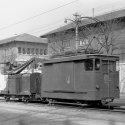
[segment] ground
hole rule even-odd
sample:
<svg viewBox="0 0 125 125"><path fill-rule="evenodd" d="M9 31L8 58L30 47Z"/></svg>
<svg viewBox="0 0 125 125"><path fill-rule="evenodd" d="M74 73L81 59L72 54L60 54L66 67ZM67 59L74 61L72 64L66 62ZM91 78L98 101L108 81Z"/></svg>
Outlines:
<svg viewBox="0 0 125 125"><path fill-rule="evenodd" d="M0 102L0 125L124 125L125 121L125 114L119 114L107 113L105 112L103 113L99 111L89 111L83 108L84 109L78 108L71 108L65 107L51 106L40 104L36 104L32 103L28 104L12 102L6 102L2 100Z"/></svg>

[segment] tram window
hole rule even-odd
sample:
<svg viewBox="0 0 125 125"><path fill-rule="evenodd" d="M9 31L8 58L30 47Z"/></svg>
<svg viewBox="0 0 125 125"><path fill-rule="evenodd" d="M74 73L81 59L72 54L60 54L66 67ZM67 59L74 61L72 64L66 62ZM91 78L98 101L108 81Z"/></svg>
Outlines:
<svg viewBox="0 0 125 125"><path fill-rule="evenodd" d="M85 62L85 70L88 71L92 71L93 69L93 59L86 59Z"/></svg>
<svg viewBox="0 0 125 125"><path fill-rule="evenodd" d="M103 72L107 72L108 70L108 65L104 63L102 66L102 70Z"/></svg>
<svg viewBox="0 0 125 125"><path fill-rule="evenodd" d="M109 66L110 71L116 71L116 62L112 61L110 61L110 68Z"/></svg>
<svg viewBox="0 0 125 125"><path fill-rule="evenodd" d="M106 60L107 61L103 61L102 71L105 72L111 71L110 72L116 71L116 63L114 61Z"/></svg>
<svg viewBox="0 0 125 125"><path fill-rule="evenodd" d="M100 70L100 59L95 59L95 70Z"/></svg>

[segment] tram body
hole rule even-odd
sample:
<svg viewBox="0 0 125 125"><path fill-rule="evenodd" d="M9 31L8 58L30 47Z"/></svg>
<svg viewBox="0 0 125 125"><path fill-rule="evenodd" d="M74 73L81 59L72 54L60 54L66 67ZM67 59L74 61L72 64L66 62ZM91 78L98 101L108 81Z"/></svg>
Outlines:
<svg viewBox="0 0 125 125"><path fill-rule="evenodd" d="M73 100L82 102L82 103L86 102L109 101L113 101L113 99L119 98L119 73L116 69L116 62L118 61L118 57L114 56L101 55L93 54L86 54L84 55L75 56L67 57L57 58L49 60L43 63L43 72L42 81L41 96L44 98L58 100L64 100L73 101Z"/></svg>

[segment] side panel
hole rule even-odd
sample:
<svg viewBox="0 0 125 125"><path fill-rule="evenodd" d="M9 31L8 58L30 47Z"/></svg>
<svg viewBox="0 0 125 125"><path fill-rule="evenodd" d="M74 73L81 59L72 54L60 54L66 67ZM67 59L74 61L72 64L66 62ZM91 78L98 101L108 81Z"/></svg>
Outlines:
<svg viewBox="0 0 125 125"><path fill-rule="evenodd" d="M11 77L11 74L8 78L8 88L9 94L14 95L15 95L19 94L20 90L20 80L21 76L19 75L12 75Z"/></svg>
<svg viewBox="0 0 125 125"><path fill-rule="evenodd" d="M67 93L72 93L74 92L73 71L73 62L66 62L61 63L57 63L53 64L45 65L43 69L43 76L42 91L42 93L43 91L42 96L47 97L60 98L64 98L62 93L66 94Z"/></svg>
<svg viewBox="0 0 125 125"><path fill-rule="evenodd" d="M95 76L96 80L95 81L96 84L95 85L96 91L97 89L96 94L96 99L99 100L103 99L103 98L107 97L108 94L107 83L104 83L104 75L103 77L104 73L103 75L102 71L96 71L95 74L96 72Z"/></svg>
<svg viewBox="0 0 125 125"><path fill-rule="evenodd" d="M74 72L75 70L74 74L74 78L75 90L76 94L82 93L81 94L81 101L82 99L85 100L94 100L96 99L95 94L96 94L95 83L95 75L94 71L85 71L85 69L83 61L76 61L74 65Z"/></svg>
<svg viewBox="0 0 125 125"><path fill-rule="evenodd" d="M119 82L119 72L117 70L114 74L114 82L115 86L114 90L115 92L114 96L115 98L119 98L120 97L120 93Z"/></svg>
<svg viewBox="0 0 125 125"><path fill-rule="evenodd" d="M30 76L30 92L36 94L40 94L41 90L41 74L39 73L32 73Z"/></svg>
<svg viewBox="0 0 125 125"><path fill-rule="evenodd" d="M16 80L14 76L9 76L8 79L8 93L11 94L15 94L13 95L17 94L16 89Z"/></svg>
<svg viewBox="0 0 125 125"><path fill-rule="evenodd" d="M17 80L16 78L17 90L17 94L19 94L21 90L22 79L22 75L20 74L19 73Z"/></svg>
<svg viewBox="0 0 125 125"><path fill-rule="evenodd" d="M111 61L103 61L102 67L103 79L104 83L103 81L104 87L103 86L104 90L104 97L107 98L118 98L119 96L119 74L116 70L116 67L115 62Z"/></svg>
<svg viewBox="0 0 125 125"><path fill-rule="evenodd" d="M96 94L96 99L100 99L113 98L119 98L119 77L117 72L114 72L110 73L109 77L108 74L109 73L96 72L96 85L100 86L99 87L99 89L97 89Z"/></svg>
<svg viewBox="0 0 125 125"><path fill-rule="evenodd" d="M30 74L23 74L22 77L22 81L20 94L22 95L26 95L30 94Z"/></svg>

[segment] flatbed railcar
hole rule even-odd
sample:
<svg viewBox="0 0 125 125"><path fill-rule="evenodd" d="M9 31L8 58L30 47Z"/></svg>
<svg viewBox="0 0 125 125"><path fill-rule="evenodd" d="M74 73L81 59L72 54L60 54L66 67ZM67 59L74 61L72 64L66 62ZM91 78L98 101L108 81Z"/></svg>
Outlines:
<svg viewBox="0 0 125 125"><path fill-rule="evenodd" d="M32 101L37 100L39 99L40 101L41 91L41 80L42 76L41 78L41 73L26 73L24 74L9 75L8 77L8 81L6 87L1 93L2 97L3 95L8 102L11 98L15 100L26 101Z"/></svg>
<svg viewBox="0 0 125 125"><path fill-rule="evenodd" d="M116 63L119 59L118 57L114 56L94 54L83 54L85 55L81 55L68 57L57 58L46 61L43 64L42 73L43 71L42 82L41 95L44 100L47 99L47 100L56 101L60 101L77 102L91 104L97 104L108 103L109 101L113 101L114 99L119 98L119 73L116 69Z"/></svg>
<svg viewBox="0 0 125 125"><path fill-rule="evenodd" d="M10 98L26 101L33 100L39 100L37 99L41 100L40 95L41 97L41 78L42 78L41 76L42 74L38 72L31 72L21 73L25 68L31 64L34 68L35 66L38 62L42 62L44 60L37 58L34 57L32 58L23 64L18 67L13 69L6 74L7 75L8 73L8 79L6 83L5 88L0 92L0 96L4 96L7 101L11 99Z"/></svg>

